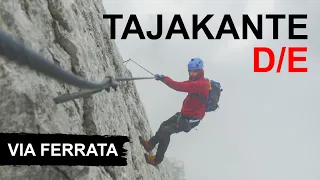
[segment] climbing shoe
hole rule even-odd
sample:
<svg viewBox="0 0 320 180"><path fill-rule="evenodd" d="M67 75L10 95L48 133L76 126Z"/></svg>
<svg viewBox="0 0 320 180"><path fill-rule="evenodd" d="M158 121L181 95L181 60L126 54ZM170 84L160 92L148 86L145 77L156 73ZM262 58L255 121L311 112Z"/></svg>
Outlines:
<svg viewBox="0 0 320 180"><path fill-rule="evenodd" d="M149 145L148 141L144 140L141 136L139 136L139 140L142 146L144 147L145 151L150 152L151 151L150 147L150 143Z"/></svg>
<svg viewBox="0 0 320 180"><path fill-rule="evenodd" d="M155 161L155 155L150 155L146 153L144 155L147 163L152 165L158 168L158 164L160 164Z"/></svg>

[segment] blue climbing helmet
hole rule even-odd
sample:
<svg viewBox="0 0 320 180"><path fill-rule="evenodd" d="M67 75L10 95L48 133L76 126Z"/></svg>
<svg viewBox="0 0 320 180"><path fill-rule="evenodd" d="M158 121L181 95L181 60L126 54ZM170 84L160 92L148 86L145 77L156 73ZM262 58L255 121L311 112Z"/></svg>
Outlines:
<svg viewBox="0 0 320 180"><path fill-rule="evenodd" d="M202 60L199 58L192 58L188 64L188 71L193 70L198 70L203 68L203 64L204 64Z"/></svg>

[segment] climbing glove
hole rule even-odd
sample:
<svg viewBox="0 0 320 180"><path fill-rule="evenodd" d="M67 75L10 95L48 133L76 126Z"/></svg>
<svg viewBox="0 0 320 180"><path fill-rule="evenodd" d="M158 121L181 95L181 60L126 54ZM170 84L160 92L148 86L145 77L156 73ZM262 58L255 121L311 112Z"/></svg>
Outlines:
<svg viewBox="0 0 320 180"><path fill-rule="evenodd" d="M164 75L162 75L156 74L155 76L155 80L161 80L161 82L164 78Z"/></svg>

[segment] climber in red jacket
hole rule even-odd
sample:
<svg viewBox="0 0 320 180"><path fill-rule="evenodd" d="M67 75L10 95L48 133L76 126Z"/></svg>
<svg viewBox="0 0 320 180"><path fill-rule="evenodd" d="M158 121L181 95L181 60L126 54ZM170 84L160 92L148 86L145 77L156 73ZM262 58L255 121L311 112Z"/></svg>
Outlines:
<svg viewBox="0 0 320 180"><path fill-rule="evenodd" d="M208 81L204 78L203 61L198 58L192 58L188 65L189 76L189 80L181 82L177 82L166 76L155 74L156 80L160 80L164 83L169 87L177 91L189 93L186 97L183 102L182 108L180 112L178 112L167 120L162 123L159 128L155 135L148 140L144 140L141 136L139 138L140 142L148 153L159 143L156 155L151 155L145 154L146 161L150 164L156 166L162 162L165 153L168 147L170 140L170 135L175 133L179 133L183 131L188 132L193 128L199 125L200 121L204 117L206 110L206 104L202 102L199 98L192 95L196 94L200 94L207 98L208 98L209 94L209 86Z"/></svg>

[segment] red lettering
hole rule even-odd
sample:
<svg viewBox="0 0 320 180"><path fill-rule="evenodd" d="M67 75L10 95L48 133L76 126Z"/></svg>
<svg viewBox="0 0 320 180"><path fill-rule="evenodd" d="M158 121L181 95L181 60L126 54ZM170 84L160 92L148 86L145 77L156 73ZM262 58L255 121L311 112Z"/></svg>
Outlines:
<svg viewBox="0 0 320 180"><path fill-rule="evenodd" d="M299 61L306 61L306 56L303 57L299 56L300 57L294 56L294 52L307 52L307 47L289 47L288 64L289 62L288 67L288 71L291 72L308 72L308 69L306 68L295 68L294 66L294 62Z"/></svg>
<svg viewBox="0 0 320 180"><path fill-rule="evenodd" d="M269 72L273 67L275 63L275 59L273 51L269 48L265 47L254 47L254 72ZM259 65L260 59L260 52L266 52L269 56L269 63L267 67L260 67L260 63Z"/></svg>
<svg viewBox="0 0 320 180"><path fill-rule="evenodd" d="M273 50L267 47L254 47L254 72L268 72L272 70L275 64L275 56ZM294 56L295 51L296 52L307 52L307 47L288 47L288 72L308 72L308 68L300 68L294 67L294 63L297 62L306 61L306 56ZM267 67L260 67L260 52L264 52L268 54L269 58L268 57L269 63ZM286 47L282 47L276 72L280 73L283 62L286 49Z"/></svg>

